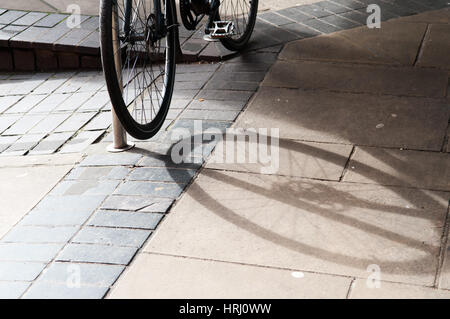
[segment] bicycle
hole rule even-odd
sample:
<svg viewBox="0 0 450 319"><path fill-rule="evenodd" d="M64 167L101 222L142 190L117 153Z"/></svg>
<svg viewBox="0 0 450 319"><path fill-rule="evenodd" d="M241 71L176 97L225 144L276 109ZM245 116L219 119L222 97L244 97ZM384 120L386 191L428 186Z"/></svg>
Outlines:
<svg viewBox="0 0 450 319"><path fill-rule="evenodd" d="M113 108L122 125L129 134L138 139L148 139L154 136L161 128L166 118L171 101L175 82L178 33L178 24L175 0L102 0L100 7L100 18L101 52L104 75ZM234 51L242 50L248 42L255 26L258 4L258 0L180 0L180 17L186 29L195 30L204 17L208 18L205 28L205 40L219 41L228 49Z"/></svg>

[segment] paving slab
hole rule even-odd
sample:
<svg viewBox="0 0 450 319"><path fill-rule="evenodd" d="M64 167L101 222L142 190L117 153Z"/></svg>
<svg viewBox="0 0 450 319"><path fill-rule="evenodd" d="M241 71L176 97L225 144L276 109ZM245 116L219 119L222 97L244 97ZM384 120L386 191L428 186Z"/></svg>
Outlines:
<svg viewBox="0 0 450 319"><path fill-rule="evenodd" d="M46 265L45 263L33 262L0 262L0 281L33 281L45 267Z"/></svg>
<svg viewBox="0 0 450 319"><path fill-rule="evenodd" d="M357 45L343 37L338 33L330 35L326 35L289 43L285 46L279 57L280 59L293 60L334 61L339 62L364 63L380 64L399 64L394 59L385 55L383 57L372 52L366 47Z"/></svg>
<svg viewBox="0 0 450 319"><path fill-rule="evenodd" d="M124 268L123 266L115 265L93 264L81 263L53 262L39 278L39 282L44 282L54 284L65 284L70 281L71 278L74 273L78 273L80 276L80 286L90 286L109 287L117 278L122 272Z"/></svg>
<svg viewBox="0 0 450 319"><path fill-rule="evenodd" d="M392 59L398 63L404 65L413 65L415 61L428 25L424 23L412 23L414 24L401 23L396 20L393 21L385 22L381 23L381 28L370 29L365 26L341 32L340 35L358 46L366 49L380 56Z"/></svg>
<svg viewBox="0 0 450 319"><path fill-rule="evenodd" d="M65 284L54 284L41 281L37 281L23 296L22 299L101 299L105 295L108 290L107 287L83 286L77 287L70 287Z"/></svg>
<svg viewBox="0 0 450 319"><path fill-rule="evenodd" d="M2 238L0 242L6 243L10 242L21 243L64 243L68 242L79 229L79 228L75 226L59 227L52 227L30 226L24 226L20 227L15 227L10 231Z"/></svg>
<svg viewBox="0 0 450 319"><path fill-rule="evenodd" d="M450 24L433 24L429 26L429 30L424 40L422 51L416 64L421 67L435 67L447 69L450 69L450 58L448 54L447 54L450 50ZM450 16L449 19L450 22Z"/></svg>
<svg viewBox="0 0 450 319"><path fill-rule="evenodd" d="M403 148L440 151L445 133L449 116L446 100L426 99L358 94L350 94L309 91L262 87L238 121L234 127L252 128L280 128L280 138L294 139L307 141L326 142Z"/></svg>
<svg viewBox="0 0 450 319"><path fill-rule="evenodd" d="M121 229L101 227L85 227L73 238L72 242L76 243L87 244L95 244L117 246L126 246L140 248L144 242L149 237L151 233L149 230L131 229Z"/></svg>
<svg viewBox="0 0 450 319"><path fill-rule="evenodd" d="M350 278L308 273L304 274L304 278L295 278L293 271L224 263L212 261L148 254L141 254L134 263L132 269L119 279L118 283L107 298L135 298L140 299L145 298L180 299L241 298L247 299L260 298L288 299L307 298L345 298L350 282Z"/></svg>
<svg viewBox="0 0 450 319"><path fill-rule="evenodd" d="M261 159L255 163L251 163L248 159L250 150L258 152L265 143L235 143L234 154L239 154L244 155L247 160L243 163L239 163L235 160L226 162L227 151L221 151L226 149L226 141L217 146L213 155L205 167L209 168L243 172L274 174L278 175L313 178L327 180L339 181L353 147L349 145L330 144L324 143L313 143L282 139L278 144L280 149L277 153L267 154L269 159L266 163L262 163ZM272 150L272 143L266 146Z"/></svg>
<svg viewBox="0 0 450 319"><path fill-rule="evenodd" d="M349 297L352 299L450 299L450 290L445 290L418 286L384 282L380 282L380 288L368 288L365 280L356 280Z"/></svg>
<svg viewBox="0 0 450 319"><path fill-rule="evenodd" d="M391 68L357 65L341 65L329 63L286 61L278 61L270 71L262 84L264 86L313 89L323 89L333 91L380 94L399 95L404 96L441 97L445 96L448 83L448 75L446 71L433 69L401 68Z"/></svg>
<svg viewBox="0 0 450 319"><path fill-rule="evenodd" d="M3 281L5 282L0 282L0 298L3 299L18 299L26 290L26 289L32 284L28 282L12 281Z"/></svg>
<svg viewBox="0 0 450 319"><path fill-rule="evenodd" d="M349 169L344 177L344 181L362 183L372 183L403 186L425 189L433 189L437 190L450 191L450 154L446 153L432 153L428 152L362 147L356 147L355 152L349 164Z"/></svg>
<svg viewBox="0 0 450 319"><path fill-rule="evenodd" d="M100 210L96 212L88 223L88 225L93 226L113 227L122 228L130 228L143 229L154 230L161 220L163 216L162 214L154 213L146 213L132 212L116 211Z"/></svg>
<svg viewBox="0 0 450 319"><path fill-rule="evenodd" d="M72 243L65 246L56 259L58 261L83 262L97 263L112 264L125 265L129 263L135 254L137 249L133 247L127 247L109 246L94 244L76 244Z"/></svg>
<svg viewBox="0 0 450 319"><path fill-rule="evenodd" d="M59 165L55 166L16 167L16 168L9 167L5 168L0 168L0 178L3 181L0 186L0 204L3 208L0 212L0 239L14 225L51 190L62 177L70 171L72 165ZM15 158L8 158L9 162ZM0 162L1 167L5 164ZM25 197L23 194L27 194Z"/></svg>
<svg viewBox="0 0 450 319"><path fill-rule="evenodd" d="M203 170L202 174L198 177L178 203L144 249L149 252L251 264L367 278L368 265L377 264L381 269L385 280L426 285L432 285L435 277L443 225L447 213L448 197L446 193L428 192L414 189L390 188L374 185L315 182L286 177ZM195 228L203 231L192 231L191 220L196 220Z"/></svg>
<svg viewBox="0 0 450 319"><path fill-rule="evenodd" d="M0 243L0 261L15 261L40 262L47 263L51 261L57 254L63 246L63 244L37 244L15 243Z"/></svg>

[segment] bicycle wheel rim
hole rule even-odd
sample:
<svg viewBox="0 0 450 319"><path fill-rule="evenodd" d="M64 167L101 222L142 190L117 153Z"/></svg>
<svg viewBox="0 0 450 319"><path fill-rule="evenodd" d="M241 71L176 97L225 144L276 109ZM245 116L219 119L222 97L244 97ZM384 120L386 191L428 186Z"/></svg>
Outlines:
<svg viewBox="0 0 450 319"><path fill-rule="evenodd" d="M227 47L231 46L233 50L240 50L248 41L254 28L256 21L257 10L258 4L258 0L222 0L218 12L219 17L223 21L232 21L234 24L234 33L231 37L220 40Z"/></svg>
<svg viewBox="0 0 450 319"><path fill-rule="evenodd" d="M146 41L131 43L124 35L124 10L120 5L123 1L111 1L103 0L102 5L101 23L102 59L107 85L113 107L122 124L129 134L138 139L148 139L157 133L163 124L171 101L175 74L175 45L174 28L168 29L167 36L160 40L157 48L161 48L161 42L165 41L164 51L150 51ZM173 12L169 0L164 7L166 11L167 25L173 25ZM134 12L134 21L139 21L142 27L143 20L141 16L149 16L148 11L137 8ZM131 28L139 32L138 28L131 23ZM159 60L163 56L164 63ZM138 2L134 0L133 5Z"/></svg>

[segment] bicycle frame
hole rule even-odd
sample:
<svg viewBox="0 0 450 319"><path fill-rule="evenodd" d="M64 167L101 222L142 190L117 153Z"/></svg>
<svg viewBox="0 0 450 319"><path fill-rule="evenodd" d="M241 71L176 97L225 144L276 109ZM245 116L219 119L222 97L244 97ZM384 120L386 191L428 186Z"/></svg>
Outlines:
<svg viewBox="0 0 450 319"><path fill-rule="evenodd" d="M164 23L164 14L161 9L161 0L153 0L154 7L154 11L156 11L152 13L155 15L157 29L157 33L161 38L165 36ZM130 27L131 23L132 13L133 0L126 0L125 2L124 15L125 13L124 22L124 29L125 37L129 39L131 29ZM172 8L176 8L175 0L162 0L165 1L172 1ZM178 25L177 18L174 14L174 25Z"/></svg>

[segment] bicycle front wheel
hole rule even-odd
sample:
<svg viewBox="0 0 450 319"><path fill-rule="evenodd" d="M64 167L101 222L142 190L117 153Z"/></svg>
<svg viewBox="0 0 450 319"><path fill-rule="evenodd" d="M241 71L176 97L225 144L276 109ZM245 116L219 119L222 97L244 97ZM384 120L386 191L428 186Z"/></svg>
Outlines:
<svg viewBox="0 0 450 319"><path fill-rule="evenodd" d="M103 69L108 90L114 110L124 128L129 134L138 139L148 139L155 135L163 125L171 102L174 85L175 73L175 18L172 0L102 0L100 16L101 50Z"/></svg>
<svg viewBox="0 0 450 319"><path fill-rule="evenodd" d="M221 0L221 3L218 12L219 17L216 17L223 21L231 21L234 25L234 34L228 38L221 39L222 44L228 49L232 51L241 51L247 44L253 31L256 21L258 6L258 0Z"/></svg>

